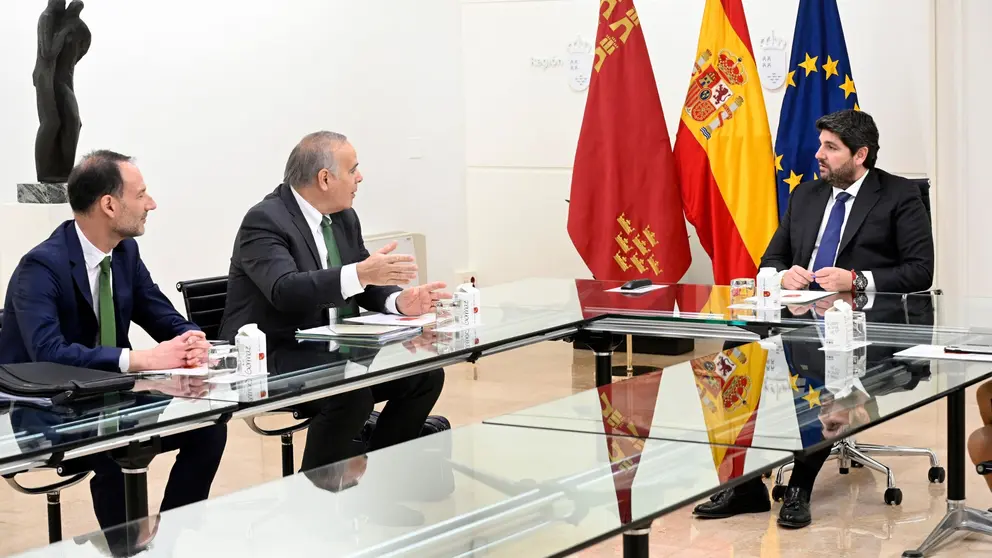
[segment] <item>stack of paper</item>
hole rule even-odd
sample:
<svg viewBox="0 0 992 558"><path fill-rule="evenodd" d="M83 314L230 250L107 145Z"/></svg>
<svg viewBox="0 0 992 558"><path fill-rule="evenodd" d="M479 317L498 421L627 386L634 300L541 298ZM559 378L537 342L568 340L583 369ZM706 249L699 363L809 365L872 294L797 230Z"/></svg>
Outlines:
<svg viewBox="0 0 992 558"><path fill-rule="evenodd" d="M322 326L305 330L297 331L296 338L302 340L325 341L336 341L348 344L372 344L377 345L387 343L391 341L417 335L422 331L422 327L417 327L382 325L352 324L343 324L339 323L328 326Z"/></svg>
<svg viewBox="0 0 992 558"><path fill-rule="evenodd" d="M385 325L409 327L421 327L436 322L436 317L434 313L425 314L420 316L410 316L390 314L374 313L371 313L344 319L345 322L361 324L376 325Z"/></svg>

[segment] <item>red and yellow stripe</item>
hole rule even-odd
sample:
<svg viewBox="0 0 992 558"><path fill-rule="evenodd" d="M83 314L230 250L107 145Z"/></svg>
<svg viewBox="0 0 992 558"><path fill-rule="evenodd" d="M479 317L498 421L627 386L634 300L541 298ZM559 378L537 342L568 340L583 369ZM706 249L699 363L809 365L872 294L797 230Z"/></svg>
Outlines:
<svg viewBox="0 0 992 558"><path fill-rule="evenodd" d="M703 122L694 119L688 108L699 96L693 97L694 75L680 123L675 147L685 214L695 227L701 243L712 259L715 284L728 284L732 278L755 276L760 259L777 226L774 155L771 136L758 73L741 0L707 0L697 50L697 61L707 50L711 55L708 63L715 64L722 52L733 55L745 78L744 82L732 86L732 99L739 97L744 101L729 118L718 115ZM707 137L700 129L721 118L722 124Z"/></svg>

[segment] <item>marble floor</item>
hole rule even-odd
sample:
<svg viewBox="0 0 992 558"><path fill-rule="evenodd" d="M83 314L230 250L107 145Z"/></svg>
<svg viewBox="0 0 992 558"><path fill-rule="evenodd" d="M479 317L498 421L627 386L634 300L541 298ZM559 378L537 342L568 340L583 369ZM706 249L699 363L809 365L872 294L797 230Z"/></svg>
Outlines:
<svg viewBox="0 0 992 558"><path fill-rule="evenodd" d="M779 506L774 504L773 513L744 516L722 521L694 521L688 507L655 521L651 530L651 555L682 558L807 556L812 557L897 557L906 549L915 547L943 516L945 485L930 485L927 478L928 461L919 457L888 458L905 498L899 508L883 504L884 478L865 469L853 469L849 475L840 476L834 463L827 463L817 482L812 510L815 522L808 528L791 532L777 528L774 520ZM551 342L490 356L473 365L461 365L447 369L446 386L435 411L448 417L455 427L572 394L593 387L593 359L591 353L574 350L565 343ZM230 426L228 446L211 494L215 497L280 477L279 439L258 437L240 421ZM5 555L46 544L45 498L14 493L6 484L0 484L0 554ZM946 410L942 401L883 424L860 437L859 441L931 447L946 463ZM66 538L96 530L86 482L63 492L63 525ZM169 455L158 458L151 466L149 477L150 509L157 510L173 458ZM971 538L958 541L938 557L992 556L992 539ZM984 508L992 507L992 496L978 474L967 474L969 505ZM583 557L622 556L622 544L619 536L580 552ZM635 355L635 363L662 366L673 361L665 357ZM968 428L979 422L972 389L968 398ZM720 343L711 341L697 343L696 353L702 355L720 350ZM303 447L303 434L297 434L298 447ZM617 355L616 364L622 364L623 355ZM44 481L43 472L32 476Z"/></svg>

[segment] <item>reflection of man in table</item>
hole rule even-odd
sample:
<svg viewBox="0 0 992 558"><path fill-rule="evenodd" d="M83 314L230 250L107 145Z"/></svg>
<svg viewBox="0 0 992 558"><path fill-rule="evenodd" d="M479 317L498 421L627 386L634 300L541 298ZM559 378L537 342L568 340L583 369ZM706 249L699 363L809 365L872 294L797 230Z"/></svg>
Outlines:
<svg viewBox="0 0 992 558"><path fill-rule="evenodd" d="M929 374L929 366L919 367L907 365L911 375L906 386L894 386L888 377L873 377L871 369L889 359L900 347L875 342L867 348L867 376L862 380L866 388L866 394L858 395L856 389L842 401L835 401L825 386L825 353L819 350L822 345L809 337L809 328L783 335L784 347L794 385L797 418L804 447L811 447L823 441L825 436L838 436L878 416L876 403L866 395L898 389L912 389L922 376ZM810 498L816 477L830 454L830 446L821 450L796 458L778 520L780 526L792 528L805 527L811 523ZM694 512L697 517L708 519L725 518L744 513L758 513L770 511L771 505L766 485L758 478L714 495L711 500L696 507ZM872 308L856 308L865 312L870 332L872 323L932 325L935 316L931 297L910 297L905 303L898 297L881 297L872 300ZM820 303L793 309L796 313L814 319L815 327L822 339L822 315L833 301L840 298L853 303L852 295L848 293L834 296Z"/></svg>

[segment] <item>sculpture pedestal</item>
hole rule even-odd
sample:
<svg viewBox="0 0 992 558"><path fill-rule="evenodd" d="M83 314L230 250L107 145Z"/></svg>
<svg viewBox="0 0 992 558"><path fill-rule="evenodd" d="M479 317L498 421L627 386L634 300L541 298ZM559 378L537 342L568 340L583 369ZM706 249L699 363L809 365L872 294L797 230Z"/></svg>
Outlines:
<svg viewBox="0 0 992 558"><path fill-rule="evenodd" d="M24 204L64 204L68 203L66 183L22 183L17 185L17 202Z"/></svg>

